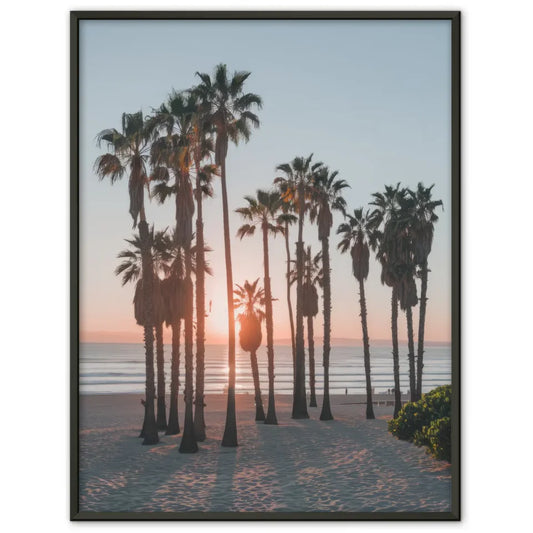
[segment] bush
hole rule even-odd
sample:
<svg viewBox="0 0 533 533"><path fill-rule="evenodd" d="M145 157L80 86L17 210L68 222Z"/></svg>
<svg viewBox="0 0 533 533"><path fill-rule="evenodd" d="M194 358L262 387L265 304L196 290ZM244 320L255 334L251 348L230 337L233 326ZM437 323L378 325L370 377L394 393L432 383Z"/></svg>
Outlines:
<svg viewBox="0 0 533 533"><path fill-rule="evenodd" d="M396 418L389 421L388 426L391 433L400 439L410 441L420 446L425 445L434 456L449 461L451 457L451 425L450 421L451 409L451 385L446 385L437 388L426 394L418 401L408 403L401 409Z"/></svg>
<svg viewBox="0 0 533 533"><path fill-rule="evenodd" d="M443 417L443 418L433 421L430 426L426 429L426 433L428 442L428 447L431 454L438 459L443 459L451 463L451 421L450 417Z"/></svg>

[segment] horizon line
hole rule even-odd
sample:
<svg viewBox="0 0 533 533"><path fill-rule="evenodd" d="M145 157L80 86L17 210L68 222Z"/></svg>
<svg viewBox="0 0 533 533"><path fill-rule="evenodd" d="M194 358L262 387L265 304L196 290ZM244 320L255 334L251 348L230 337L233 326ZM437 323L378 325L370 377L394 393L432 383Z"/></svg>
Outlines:
<svg viewBox="0 0 533 533"><path fill-rule="evenodd" d="M112 344L142 344L142 338L137 341L133 340L118 340L117 338L120 336L131 338L133 334L129 332L121 331L114 332L106 331L92 331L79 333L79 343ZM363 338L341 337L331 337L331 344L336 343L348 343L347 345L352 343L363 344ZM451 345L451 340L438 340L424 339L425 344L444 345ZM274 344L291 345L291 338L274 338ZM369 340L374 343L391 343L391 338L377 338ZM215 341L207 341L206 344L213 345L223 345L227 344L227 340L217 340ZM99 337L97 336L108 337L108 340L92 340L88 337ZM314 336L315 341L323 342L323 336ZM408 342L408 338L403 338L398 341L402 343Z"/></svg>

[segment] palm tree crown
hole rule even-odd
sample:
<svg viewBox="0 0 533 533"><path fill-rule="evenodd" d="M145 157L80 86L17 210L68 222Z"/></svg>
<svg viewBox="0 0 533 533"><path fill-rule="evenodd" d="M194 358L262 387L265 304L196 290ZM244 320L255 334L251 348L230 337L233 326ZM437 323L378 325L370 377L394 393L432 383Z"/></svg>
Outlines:
<svg viewBox="0 0 533 533"><path fill-rule="evenodd" d="M398 231L400 227L400 213L402 205L404 205L407 192L406 188L400 188L400 182L394 186L385 186L385 193L372 193L374 200L369 204L375 206L369 218L372 230L369 236L369 243L374 251L382 267L381 276L381 282L390 287L395 286L402 277L396 265L405 254L405 240L398 239Z"/></svg>
<svg viewBox="0 0 533 533"><path fill-rule="evenodd" d="M281 171L286 175L280 177L276 177L274 182L280 190L283 201L289 203L293 211L303 216L309 207L308 200L311 194L311 183L316 172L323 166L322 162L312 163L313 154L310 154L307 158L299 156L294 158L291 162L278 165L275 169ZM299 202L301 193L303 202Z"/></svg>
<svg viewBox="0 0 533 533"><path fill-rule="evenodd" d="M275 235L284 232L284 227L279 219L278 212L281 206L282 202L279 192L275 191L271 191L257 190L255 198L251 196L244 196L248 206L236 209L235 212L239 213L244 219L251 222L240 227L236 235L242 239L245 236L250 236L254 234L257 225L260 225L261 229L266 228L268 232Z"/></svg>
<svg viewBox="0 0 533 533"><path fill-rule="evenodd" d="M106 177L110 178L112 184L123 176L129 169L129 189L130 205L129 212L133 219L133 224L135 228L139 215L144 218L144 202L143 187L148 184L146 166L149 154L149 143L150 139L149 130L146 126L142 111L130 114L122 113L122 133L114 128L102 130L97 136L97 144L99 148L105 142L110 152L97 157L95 164L96 175L102 180Z"/></svg>
<svg viewBox="0 0 533 533"><path fill-rule="evenodd" d="M256 315L261 322L265 318L264 308L264 299L265 301L264 289L258 287L259 278L252 282L251 284L247 279L243 286L237 284L234 292L235 296L234 301L236 310L241 310L241 313L237 317L239 320L242 316L249 315Z"/></svg>
<svg viewBox="0 0 533 533"><path fill-rule="evenodd" d="M151 160L153 168L152 178L161 182L154 189L154 194L160 203L164 202L168 196L175 193L176 209L176 243L186 247L190 246L192 238L192 220L195 209L194 205L193 190L189 174L193 163L194 135L194 114L196 110L196 97L189 92L175 92L170 95L167 103L163 104L149 120L149 128L153 135L163 134L154 140L151 150ZM171 173L174 175L174 183L170 187L167 183Z"/></svg>
<svg viewBox="0 0 533 533"><path fill-rule="evenodd" d="M137 282L133 301L136 321L140 325L144 325L145 321L144 303L142 296L143 281L142 276L142 243L139 235L135 234L131 239L124 239L131 247L120 252L117 256L122 261L115 270L115 274L122 277L122 285L132 282ZM153 264L153 293L152 302L154 319L157 324L163 322L165 315L165 306L163 300L161 281L158 274L162 272L163 276L168 273L171 257L166 243L168 238L165 231L154 232L152 228L149 234Z"/></svg>
<svg viewBox="0 0 533 533"><path fill-rule="evenodd" d="M134 234L131 239L124 239L130 245L130 249L123 250L116 256L123 260L114 271L117 276L122 275L122 284L123 286L130 282L137 281L141 275L142 267L141 238L138 234ZM168 248L167 242L169 237L166 230L154 232L153 227L150 233L150 238L152 246L152 253L154 273L159 272L166 274L168 273L169 263L172 257L171 252Z"/></svg>
<svg viewBox="0 0 533 533"><path fill-rule="evenodd" d="M421 183L418 183L416 191L407 190L408 199L407 208L407 212L410 224L413 246L414 259L417 265L421 265L426 261L431 251L434 231L434 224L438 221L438 217L435 212L436 208L443 205L442 200L432 200L432 193L433 185L427 188Z"/></svg>
<svg viewBox="0 0 533 533"><path fill-rule="evenodd" d="M209 74L196 72L202 83L196 86L193 90L206 114L207 119L217 132L215 147L215 163L219 166L227 154L229 139L237 145L240 139L249 140L251 133L250 126L258 128L260 124L258 117L251 110L254 106L260 109L262 108L262 99L254 93L244 93L243 87L245 82L251 73L243 71L234 72L233 76L229 80L226 64L220 64L216 67L212 80Z"/></svg>
<svg viewBox="0 0 533 533"><path fill-rule="evenodd" d="M337 178L339 171L330 172L327 167L321 166L312 176L311 187L312 201L310 209L310 217L313 222L316 220L318 227L318 233L319 241L329 236L333 221L332 211L338 211L344 214L346 209L346 202L342 195L342 191L350 186L345 180Z"/></svg>
<svg viewBox="0 0 533 533"><path fill-rule="evenodd" d="M346 214L347 222L341 224L336 233L342 236L341 240L338 245L339 250L343 253L350 249L352 260L352 268L354 276L358 280L366 280L369 272L369 242L373 229L369 211L363 212L362 208L353 210L353 215Z"/></svg>

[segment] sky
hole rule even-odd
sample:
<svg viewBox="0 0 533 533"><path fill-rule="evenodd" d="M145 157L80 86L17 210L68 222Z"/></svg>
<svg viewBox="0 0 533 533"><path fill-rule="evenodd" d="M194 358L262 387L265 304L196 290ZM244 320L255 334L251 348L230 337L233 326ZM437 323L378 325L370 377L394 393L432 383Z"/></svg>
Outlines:
<svg viewBox="0 0 533 533"><path fill-rule="evenodd" d="M251 71L244 90L261 95L260 128L253 131L250 141L228 148L227 170L234 283L263 277L262 243L259 235L239 241L234 235L243 222L233 210L244 205L243 197L270 187L278 164L313 153L313 160L322 161L352 186L344 194L349 210L367 205L373 193L398 182L413 189L418 182L433 186L434 198L443 200L430 257L426 340L448 342L451 337L451 68L450 21L80 21L80 332L82 341L141 341L142 332L133 319L133 285L123 287L114 273L118 252L128 247L124 240L133 234L126 178L112 186L109 181L100 182L93 171L94 160L105 151L96 146L95 137L101 129L120 126L122 112L150 111L163 103L172 89L186 89L198 82L195 71L211 73L217 64L226 63L229 71L242 70ZM220 181L215 182L215 197L205 203L205 240L214 251L207 255L215 276L206 280L207 303L212 302L212 311L206 322L208 343L226 341L227 317ZM335 214L331 237L332 295L332 338L361 338L359 295L349 256L338 253L336 230L343 217ZM380 284L380 265L372 258L366 288L370 339L390 339L390 289ZM274 338L290 338L285 291L285 253L283 237L270 240L270 262L274 310ZM146 204L147 220L159 230L174 224L173 201L160 207L154 200ZM304 239L316 253L320 248L316 226L306 225ZM400 312L399 338L406 339L405 319ZM315 319L315 334L319 336L323 321L320 313ZM292 228L291 242L296 241L296 228Z"/></svg>

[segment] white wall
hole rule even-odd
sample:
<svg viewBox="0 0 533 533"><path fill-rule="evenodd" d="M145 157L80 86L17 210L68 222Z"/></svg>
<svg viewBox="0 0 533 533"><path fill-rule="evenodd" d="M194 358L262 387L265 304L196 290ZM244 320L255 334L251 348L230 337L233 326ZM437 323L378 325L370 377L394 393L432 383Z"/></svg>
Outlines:
<svg viewBox="0 0 533 533"><path fill-rule="evenodd" d="M463 529L468 531L523 530L522 522L527 523L532 470L530 431L532 357L529 336L532 294L530 278L531 260L532 135L533 109L531 3L517 0L473 2L464 0L458 5L430 1L410 3L391 0L386 4L343 2L326 5L330 8L462 9L463 15L463 341L462 363L463 393ZM1 520L12 531L49 528L58 532L81 527L68 522L68 251L68 10L101 7L106 3L40 2L29 0L4 4L0 32L1 66L0 164L3 186L1 216L2 244L0 307L2 314L2 451L0 455L3 494ZM192 2L158 1L159 8L183 6L247 7L249 1ZM154 524L104 524L82 524L83 529L106 531L129 528L148 531ZM495 384L504 378L510 383L506 398L493 392ZM426 529L427 523L394 525L396 532ZM149 2L114 1L115 7L146 8ZM212 530L216 524L157 525ZM302 9L325 4L318 0L289 3ZM386 531L391 524L357 525L364 530ZM228 523L221 528L244 530L249 525ZM324 525L310 523L302 526L316 531ZM31 371L29 377L19 378L20 369ZM343 531L356 527L350 523L338 525ZM267 522L253 526L262 529L270 527ZM445 524L442 529L451 530L457 524Z"/></svg>

